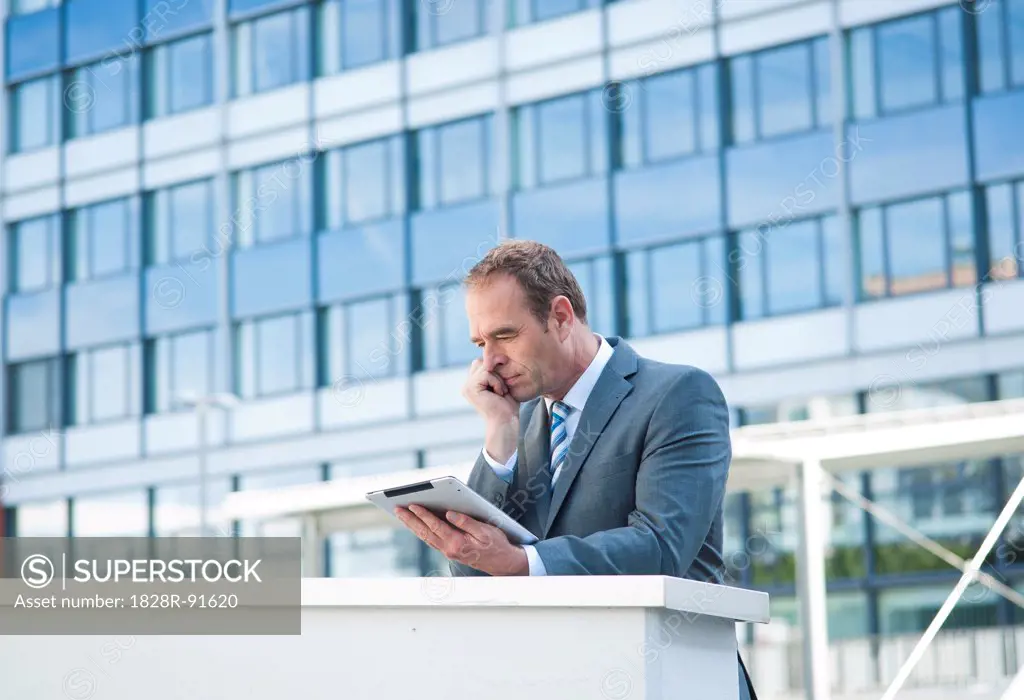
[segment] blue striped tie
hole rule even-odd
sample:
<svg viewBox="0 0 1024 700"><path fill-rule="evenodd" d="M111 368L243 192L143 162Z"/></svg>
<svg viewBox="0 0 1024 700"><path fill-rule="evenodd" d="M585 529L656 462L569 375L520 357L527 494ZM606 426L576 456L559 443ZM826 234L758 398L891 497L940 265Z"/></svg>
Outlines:
<svg viewBox="0 0 1024 700"><path fill-rule="evenodd" d="M550 466L552 481L557 474L559 468L563 463L568 453L569 443L566 423L571 407L564 403L557 401L552 404L551 413L551 462Z"/></svg>

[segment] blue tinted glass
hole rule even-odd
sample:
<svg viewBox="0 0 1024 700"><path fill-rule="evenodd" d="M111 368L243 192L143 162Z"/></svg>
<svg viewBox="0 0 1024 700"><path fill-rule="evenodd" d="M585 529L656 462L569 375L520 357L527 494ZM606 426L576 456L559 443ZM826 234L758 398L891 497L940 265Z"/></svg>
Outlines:
<svg viewBox="0 0 1024 700"><path fill-rule="evenodd" d="M598 258L577 261L568 264L570 271L577 280L585 297L587 304L586 314L588 323L595 332L606 336L615 333L613 314L613 298L610 259L602 256Z"/></svg>
<svg viewBox="0 0 1024 700"><path fill-rule="evenodd" d="M171 389L174 396L181 396L187 392L191 392L198 396L203 396L212 390L212 377L211 354L212 338L210 331L201 331L174 336L170 339L173 347L171 363Z"/></svg>
<svg viewBox="0 0 1024 700"><path fill-rule="evenodd" d="M644 136L645 124L648 120L648 116L644 110L636 108L622 110L617 116L619 133L617 161L621 166L634 167L644 163ZM642 101L645 88L643 82L634 81L628 83L624 83L622 87L623 94L635 95L637 101ZM523 154L523 158L532 157L532 149ZM524 183L527 187L531 183Z"/></svg>
<svg viewBox="0 0 1024 700"><path fill-rule="evenodd" d="M512 223L515 237L541 241L552 247L563 256L606 248L609 244L607 189L604 180L591 180L583 182L515 194L513 203Z"/></svg>
<svg viewBox="0 0 1024 700"><path fill-rule="evenodd" d="M753 59L749 56L743 56L733 59L730 64L732 90L733 134L733 142L741 143L755 139L755 118L753 98L754 91L753 84Z"/></svg>
<svg viewBox="0 0 1024 700"><path fill-rule="evenodd" d="M938 197L889 207L886 212L887 249L891 281L891 294L898 295L945 287L947 283L946 240L944 229L942 200Z"/></svg>
<svg viewBox="0 0 1024 700"><path fill-rule="evenodd" d="M811 59L807 43L768 51L757 56L761 135L765 136L807 130L813 125L813 103L811 97Z"/></svg>
<svg viewBox="0 0 1024 700"><path fill-rule="evenodd" d="M1009 279L1017 276L1012 264L1016 242L1013 194L1013 187L1009 184L988 187L986 197L989 236L990 274L994 279Z"/></svg>
<svg viewBox="0 0 1024 700"><path fill-rule="evenodd" d="M1013 177L1024 173L1024 140L1019 139L1021 116L1024 112L1024 91L1011 91L987 98L974 100L974 138L977 170L979 179L989 180L1004 177Z"/></svg>
<svg viewBox="0 0 1024 700"><path fill-rule="evenodd" d="M216 259L209 254L203 252L190 264L173 263L165 266L148 268L145 273L143 302L145 306L145 333L152 334L171 332L216 323L219 313L219 270ZM138 280L133 280L134 287L139 288ZM221 248L213 247L215 252Z"/></svg>
<svg viewBox="0 0 1024 700"><path fill-rule="evenodd" d="M823 235L823 250L825 274L825 303L829 305L841 305L845 302L846 272L848 265L846 264L847 252L839 217L831 216L823 219L822 223Z"/></svg>
<svg viewBox="0 0 1024 700"><path fill-rule="evenodd" d="M836 206L839 189L839 164L836 155L850 161L850 168L861 165L872 145L884 143L880 140L869 144L866 139L858 139L856 128L851 128L850 135L841 151L834 146L831 134L821 131L798 137L728 150L727 179L730 228L740 228L772 221L786 220L831 210ZM865 137L880 138L862 128ZM886 151L877 147L873 152Z"/></svg>
<svg viewBox="0 0 1024 700"><path fill-rule="evenodd" d="M60 309L61 288L53 284L48 291L23 295L13 294L7 299L6 316L6 357L8 361L15 361L19 359L59 354L62 346L62 315Z"/></svg>
<svg viewBox="0 0 1024 700"><path fill-rule="evenodd" d="M803 221L772 229L768 234L766 250L766 274L768 313L773 314L785 314L821 306L821 269L818 242L818 225L816 221Z"/></svg>
<svg viewBox="0 0 1024 700"><path fill-rule="evenodd" d="M657 160L692 153L697 146L696 91L694 71L681 71L644 80L642 92L646 159Z"/></svg>
<svg viewBox="0 0 1024 700"><path fill-rule="evenodd" d="M230 13L241 13L271 7L282 4L289 0L229 0L228 5Z"/></svg>
<svg viewBox="0 0 1024 700"><path fill-rule="evenodd" d="M951 251L952 275L953 286L964 286L976 284L977 279L977 269L975 259L975 243L973 215L973 208L970 195L965 191L950 194L947 198L947 213Z"/></svg>
<svg viewBox="0 0 1024 700"><path fill-rule="evenodd" d="M991 92L1006 89L1006 77L1004 57L1005 47L1002 17L999 12L982 12L977 15L975 19L977 35L977 48L978 54L980 87L982 92Z"/></svg>
<svg viewBox="0 0 1024 700"><path fill-rule="evenodd" d="M1009 43L1010 71L1010 79L1015 86L1024 86L1024 0L1008 0L1006 7L1007 14L1006 19L1007 32Z"/></svg>
<svg viewBox="0 0 1024 700"><path fill-rule="evenodd" d="M327 300L359 295L398 288L403 284L405 256L403 223L400 219L367 226L347 229L341 232L320 236L318 254L319 272L317 280L319 286L318 299Z"/></svg>
<svg viewBox="0 0 1024 700"><path fill-rule="evenodd" d="M255 171L253 179L254 195L258 203L253 213L256 223L257 232L256 237L257 241L264 242L286 238L297 235L296 189L294 183L285 177L284 165L280 163L263 167Z"/></svg>
<svg viewBox="0 0 1024 700"><path fill-rule="evenodd" d="M884 239L881 209L869 209L861 212L858 217L858 234L860 289L863 298L881 297L887 295L887 287L884 256Z"/></svg>
<svg viewBox="0 0 1024 700"><path fill-rule="evenodd" d="M20 84L11 90L11 105L13 114L12 135L12 152L26 151L47 146L56 142L58 129L57 76L52 76Z"/></svg>
<svg viewBox="0 0 1024 700"><path fill-rule="evenodd" d="M828 39L824 38L813 41L815 77L815 89L817 101L817 107L816 124L820 126L831 122L832 116L831 68L830 45Z"/></svg>
<svg viewBox="0 0 1024 700"><path fill-rule="evenodd" d="M351 68L383 60L389 56L388 43L388 10L386 0L346 0L341 7L342 21L341 44L344 68Z"/></svg>
<svg viewBox="0 0 1024 700"><path fill-rule="evenodd" d="M199 107L212 102L212 52L209 34L196 37L168 45L169 58L168 60L170 112L180 112Z"/></svg>
<svg viewBox="0 0 1024 700"><path fill-rule="evenodd" d="M126 200L116 200L91 207L87 210L89 219L89 237L91 244L91 266L92 276L98 277L119 272L129 268L128 253L128 209Z"/></svg>
<svg viewBox="0 0 1024 700"><path fill-rule="evenodd" d="M555 18L560 16L578 11L586 4L585 0L541 0L543 1L534 3L535 10L533 14L533 21L542 21Z"/></svg>
<svg viewBox="0 0 1024 700"><path fill-rule="evenodd" d="M89 125L86 133L98 133L123 126L133 121L135 97L138 87L138 77L137 73L138 55L123 60L105 61L80 69L77 74L80 81L87 81L90 91L86 99L89 105L87 111Z"/></svg>
<svg viewBox="0 0 1024 700"><path fill-rule="evenodd" d="M263 315L300 308L310 303L312 294L309 281L312 263L309 242L303 239L256 247L236 252L232 259L232 278L233 312L237 317Z"/></svg>
<svg viewBox="0 0 1024 700"><path fill-rule="evenodd" d="M48 287L56 281L55 269L58 251L54 249L51 231L51 218L44 217L21 222L12 227L12 234L14 254L14 275L12 281L13 291L24 292Z"/></svg>
<svg viewBox="0 0 1024 700"><path fill-rule="evenodd" d="M966 132L963 110L958 105L919 111L850 127L847 133L847 142L841 155L848 160L851 198L855 202L872 202L931 192L965 185L968 179Z"/></svg>
<svg viewBox="0 0 1024 700"><path fill-rule="evenodd" d="M171 253L175 259L191 258L193 254L205 249L209 251L213 216L213 211L211 198L212 192L210 184L205 181L175 187L169 194L170 201Z"/></svg>
<svg viewBox="0 0 1024 700"><path fill-rule="evenodd" d="M484 201L471 204L420 213L411 220L413 284L444 280L460 280L468 271L498 240L498 212L496 203L492 201Z"/></svg>
<svg viewBox="0 0 1024 700"><path fill-rule="evenodd" d="M465 311L465 298L464 289L460 286L453 286L446 289L439 297L443 331L443 351L444 361L447 366L467 364L480 355L480 351L470 340L470 329L468 317Z"/></svg>
<svg viewBox="0 0 1024 700"><path fill-rule="evenodd" d="M254 72L253 79L254 90L258 92L272 89L289 84L295 79L293 21L293 12L284 12L254 21L252 27L253 61Z"/></svg>
<svg viewBox="0 0 1024 700"><path fill-rule="evenodd" d="M655 249L651 252L650 267L653 284L653 293L651 301L655 332L665 332L703 325L704 313L698 289L702 275L702 240L688 243Z"/></svg>
<svg viewBox="0 0 1024 700"><path fill-rule="evenodd" d="M129 412L128 393L129 389L128 378L128 353L124 345L90 352L90 383L92 403L91 421L95 422L114 419L126 416Z"/></svg>
<svg viewBox="0 0 1024 700"><path fill-rule="evenodd" d="M7 22L6 70L8 79L15 78L24 74L56 68L60 64L59 8L53 8L47 11L11 17Z"/></svg>
<svg viewBox="0 0 1024 700"><path fill-rule="evenodd" d="M346 148L342 151L344 172L343 177L345 187L344 204L345 208L344 217L346 224L353 224L383 218L389 215L390 194L388 189L389 141L379 140Z"/></svg>
<svg viewBox="0 0 1024 700"><path fill-rule="evenodd" d="M483 197L487 192L487 148L489 119L474 118L443 126L438 129L437 134L438 146L440 154L440 199L442 203L453 203ZM422 177L431 177L432 173L424 171Z"/></svg>
<svg viewBox="0 0 1024 700"><path fill-rule="evenodd" d="M391 305L389 297L346 305L346 334L348 341L347 353L348 363L347 371L357 377L378 377L393 374L396 368L393 364L387 361L391 328Z"/></svg>
<svg viewBox="0 0 1024 700"><path fill-rule="evenodd" d="M764 232L768 229L765 227L760 230L749 230L740 232L737 236L737 249L729 255L735 262L739 277L741 318L748 320L763 317L766 312L765 306L763 269L767 237Z"/></svg>
<svg viewBox="0 0 1024 700"><path fill-rule="evenodd" d="M617 173L615 180L616 203L615 210L616 236L620 244L649 241L688 234L707 232L721 227L721 205L718 158L714 156L689 159L676 163Z"/></svg>
<svg viewBox="0 0 1024 700"><path fill-rule="evenodd" d="M935 47L932 15L926 15L879 26L877 31L879 70L881 82L881 102L884 110L895 110L937 102L935 75Z"/></svg>
<svg viewBox="0 0 1024 700"><path fill-rule="evenodd" d="M535 109L537 124L538 139L536 144L522 143L524 148L536 148L540 165L539 172L539 182L552 182L584 176L588 171L588 157L587 102L584 95L575 95L537 105Z"/></svg>
<svg viewBox="0 0 1024 700"><path fill-rule="evenodd" d="M72 63L112 51L125 52L133 50L140 45L143 31L138 21L136 0L68 0L63 4L66 15L65 62Z"/></svg>
<svg viewBox="0 0 1024 700"><path fill-rule="evenodd" d="M720 142L717 65L711 64L697 68L698 90L699 99L698 101L701 147L704 151L719 148Z"/></svg>
<svg viewBox="0 0 1024 700"><path fill-rule="evenodd" d="M158 41L172 33L211 23L215 0L145 0L144 16L141 23L146 33L146 40L150 42Z"/></svg>
<svg viewBox="0 0 1024 700"><path fill-rule="evenodd" d="M472 38L480 34L484 28L482 23L484 10L482 0L431 0L426 2L420 3L421 11L428 16L433 25L434 45L440 46Z"/></svg>
<svg viewBox="0 0 1024 700"><path fill-rule="evenodd" d="M876 112L876 101L875 62L873 46L873 34L871 28L860 28L853 31L850 36L850 65L853 115L859 119L866 119L874 116Z"/></svg>
<svg viewBox="0 0 1024 700"><path fill-rule="evenodd" d="M943 100L950 100L962 98L964 91L964 75L963 71L964 61L961 21L965 14L959 6L941 11L937 16L940 35L940 64Z"/></svg>
<svg viewBox="0 0 1024 700"><path fill-rule="evenodd" d="M66 346L70 348L93 346L139 336L139 310L140 292L138 279L133 275L121 275L101 280L93 280L86 284L73 285L65 288L65 332ZM103 313L96 312L103 308Z"/></svg>
<svg viewBox="0 0 1024 700"><path fill-rule="evenodd" d="M645 249L628 253L626 259L628 322L628 337L642 337L652 333L651 323L649 317L650 311L648 263L648 253Z"/></svg>
<svg viewBox="0 0 1024 700"><path fill-rule="evenodd" d="M299 351L298 344L298 317L291 315L260 320L256 327L256 356L258 393L262 395L277 394L295 390L299 387L298 374Z"/></svg>

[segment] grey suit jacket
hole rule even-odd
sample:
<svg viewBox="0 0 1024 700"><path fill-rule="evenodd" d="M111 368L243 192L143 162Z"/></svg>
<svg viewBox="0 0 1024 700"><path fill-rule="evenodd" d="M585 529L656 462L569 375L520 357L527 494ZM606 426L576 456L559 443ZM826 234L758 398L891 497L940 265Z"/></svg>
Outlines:
<svg viewBox="0 0 1024 700"><path fill-rule="evenodd" d="M731 455L729 415L726 401L716 381L702 369L641 358L622 338L609 337L614 352L587 401L570 445L568 455L553 489L548 478L549 448L548 412L541 397L521 405L517 464L511 484L498 477L481 453L471 473L468 485L524 525L540 539L535 546L548 575L665 575L721 584L723 577L723 501ZM455 576L484 575L480 571L457 562L449 562ZM749 697L741 676L741 700Z"/></svg>

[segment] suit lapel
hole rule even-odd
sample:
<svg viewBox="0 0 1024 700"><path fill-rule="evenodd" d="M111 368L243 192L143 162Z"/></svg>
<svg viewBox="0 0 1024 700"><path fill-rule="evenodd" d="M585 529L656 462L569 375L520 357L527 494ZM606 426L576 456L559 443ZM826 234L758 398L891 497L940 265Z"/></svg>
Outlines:
<svg viewBox="0 0 1024 700"><path fill-rule="evenodd" d="M547 504L550 488L550 479L548 469L549 459L549 426L547 410L543 399L538 399L530 417L523 439L523 447L519 459L519 467L516 471L515 494L512 499L505 501L508 507L505 511L517 519L521 519L529 512L531 505L536 504L541 511L537 517L540 527L545 521Z"/></svg>
<svg viewBox="0 0 1024 700"><path fill-rule="evenodd" d="M636 354L618 338L609 340L615 347L615 352L599 378L587 401L569 446L566 460L551 493L551 502L543 533L545 538L557 514L564 501L573 482L595 443L622 401L632 389L632 383L625 378L636 371Z"/></svg>

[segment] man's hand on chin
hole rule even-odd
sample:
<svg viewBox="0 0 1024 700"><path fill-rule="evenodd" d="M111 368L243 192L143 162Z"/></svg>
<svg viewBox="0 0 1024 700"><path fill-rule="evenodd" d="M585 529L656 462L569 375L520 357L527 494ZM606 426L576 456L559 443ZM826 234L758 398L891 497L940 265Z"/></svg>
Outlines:
<svg viewBox="0 0 1024 700"><path fill-rule="evenodd" d="M418 505L412 505L407 508L400 507L396 509L397 516L415 535L449 559L494 576L529 575L529 560L523 547L512 544L500 529L466 515L449 511L443 520L428 510Z"/></svg>

